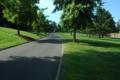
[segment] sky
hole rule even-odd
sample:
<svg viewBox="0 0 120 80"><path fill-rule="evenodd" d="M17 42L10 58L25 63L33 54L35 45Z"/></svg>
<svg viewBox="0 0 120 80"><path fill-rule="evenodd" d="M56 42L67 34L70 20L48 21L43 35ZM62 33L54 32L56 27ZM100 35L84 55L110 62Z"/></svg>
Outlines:
<svg viewBox="0 0 120 80"><path fill-rule="evenodd" d="M46 18L48 18L48 19L56 22L57 23L61 22L60 21L60 17L62 13L63 12L59 11L54 13L52 13L55 7L53 4L53 0L40 0L40 2L39 7L42 8L49 8L45 10L44 13L46 16L50 16Z"/></svg>
<svg viewBox="0 0 120 80"><path fill-rule="evenodd" d="M60 12L52 13L53 9L54 11L55 6L54 6L52 1L54 0L40 0L40 2L39 7L42 8L48 8L48 9L44 11L44 13L46 16L50 16L46 18L49 18L47 19L54 21L58 23L60 22L60 17L62 13L63 12L58 11ZM120 6L120 0L103 0L103 2L105 2L104 6L103 7L109 11L112 15L115 21L119 20L120 18L120 8L119 10Z"/></svg>
<svg viewBox="0 0 120 80"><path fill-rule="evenodd" d="M120 18L120 0L103 0L104 3L105 1L104 8L106 9L111 13L115 21L118 21Z"/></svg>

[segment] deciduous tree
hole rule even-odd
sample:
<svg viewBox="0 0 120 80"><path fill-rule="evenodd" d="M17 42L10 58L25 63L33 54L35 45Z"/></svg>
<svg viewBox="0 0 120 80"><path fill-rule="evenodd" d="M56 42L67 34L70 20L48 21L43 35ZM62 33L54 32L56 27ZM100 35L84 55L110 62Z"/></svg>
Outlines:
<svg viewBox="0 0 120 80"><path fill-rule="evenodd" d="M77 29L80 29L81 27L85 27L87 23L93 22L92 21L93 14L94 8L95 8L97 4L101 2L101 0L54 0L54 4L56 7L54 11L61 10L63 10L63 12L61 20L63 25L65 25L66 28L66 24L69 28L69 29L73 29L73 41L76 42L76 35Z"/></svg>
<svg viewBox="0 0 120 80"><path fill-rule="evenodd" d="M18 35L20 35L20 24L25 24L29 26L30 27L32 22L36 19L36 16L38 8L36 5L37 2L38 4L39 0L28 0L30 1L26 0L1 0L0 3L2 3L2 6L3 4L5 8L3 12L4 13L4 17L9 21L13 23L17 23L19 25L18 28Z"/></svg>

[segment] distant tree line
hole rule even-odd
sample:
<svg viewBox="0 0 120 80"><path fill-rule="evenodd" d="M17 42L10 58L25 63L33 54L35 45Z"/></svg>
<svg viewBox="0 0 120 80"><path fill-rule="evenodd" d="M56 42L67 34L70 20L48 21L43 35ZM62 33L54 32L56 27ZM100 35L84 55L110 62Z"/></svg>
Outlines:
<svg viewBox="0 0 120 80"><path fill-rule="evenodd" d="M101 7L98 7L96 11L96 13L93 19L93 22L89 24L88 25L86 28L86 33L90 35L93 34L99 36L99 38L102 38L110 34L111 33L118 32L118 30L115 24L115 21L114 21L112 16L109 11L108 11L105 9Z"/></svg>
<svg viewBox="0 0 120 80"><path fill-rule="evenodd" d="M77 39L76 36L77 31L80 31L86 33L90 35L96 35L100 37L98 38L101 38L105 36L110 33L115 32L119 31L118 30L118 29L115 25L115 21L114 21L112 16L109 11L108 11L102 7L103 3L102 0L54 0L54 5L56 6L54 12L61 10L63 11L63 13L61 19L61 24L60 22L61 28L64 32L65 31L71 32L73 36L73 40L75 43Z"/></svg>

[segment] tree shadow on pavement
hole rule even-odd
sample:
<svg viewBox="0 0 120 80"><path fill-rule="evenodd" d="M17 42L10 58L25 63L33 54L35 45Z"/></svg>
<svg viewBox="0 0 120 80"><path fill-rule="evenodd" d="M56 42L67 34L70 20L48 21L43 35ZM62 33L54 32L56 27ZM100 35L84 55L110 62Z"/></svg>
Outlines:
<svg viewBox="0 0 120 80"><path fill-rule="evenodd" d="M55 78L57 71L58 65L60 58L61 57L42 57L44 58L40 57L41 58L33 57L15 57L11 56L10 59L11 60L0 60L0 80L55 80Z"/></svg>
<svg viewBox="0 0 120 80"><path fill-rule="evenodd" d="M59 38L54 38L56 39L52 38L48 38L48 39L37 40L36 42L41 43L50 43L57 44L61 44L62 42L63 41Z"/></svg>

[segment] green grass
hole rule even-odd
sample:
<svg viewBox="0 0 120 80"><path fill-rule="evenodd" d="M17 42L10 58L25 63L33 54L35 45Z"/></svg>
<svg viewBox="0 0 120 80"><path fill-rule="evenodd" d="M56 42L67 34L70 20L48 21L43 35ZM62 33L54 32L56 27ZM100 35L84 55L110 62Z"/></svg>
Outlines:
<svg viewBox="0 0 120 80"><path fill-rule="evenodd" d="M64 33L59 34L64 38L64 53L62 67L60 75L60 80L120 80L120 39L114 39L108 38L100 39L93 37L95 38L89 38L85 35L83 34L79 34L77 35L78 39L79 39L77 43L73 43L72 40L72 36L71 38L70 34Z"/></svg>
<svg viewBox="0 0 120 80"><path fill-rule="evenodd" d="M42 36L42 34L38 36L36 34L28 33L30 32L21 31L21 34L23 37L21 37L16 34L17 32L17 30L6 28L0 27L0 50L2 48L6 48L12 46L18 45L28 41L27 39L23 38L24 37L25 37L33 39L37 39L44 36L43 34Z"/></svg>

